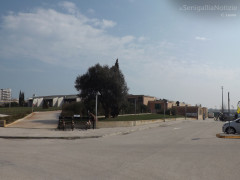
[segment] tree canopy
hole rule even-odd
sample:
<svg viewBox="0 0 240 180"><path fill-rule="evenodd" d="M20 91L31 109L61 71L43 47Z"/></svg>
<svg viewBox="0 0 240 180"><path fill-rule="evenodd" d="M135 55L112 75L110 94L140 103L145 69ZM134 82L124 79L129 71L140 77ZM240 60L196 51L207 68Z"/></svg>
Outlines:
<svg viewBox="0 0 240 180"><path fill-rule="evenodd" d="M19 106L24 106L25 102L24 92L20 92L22 91L20 89L19 98Z"/></svg>
<svg viewBox="0 0 240 180"><path fill-rule="evenodd" d="M94 66L90 67L86 73L77 77L75 83L75 87L80 93L79 95L88 109L93 109L93 103L92 103L95 99L98 92L101 94L98 97L99 101L104 109L105 117L107 118L111 116L114 117L118 116L120 110L128 92L127 84L126 84L124 76L119 67L118 58L115 63L112 67L108 67L107 65L101 66L99 63Z"/></svg>

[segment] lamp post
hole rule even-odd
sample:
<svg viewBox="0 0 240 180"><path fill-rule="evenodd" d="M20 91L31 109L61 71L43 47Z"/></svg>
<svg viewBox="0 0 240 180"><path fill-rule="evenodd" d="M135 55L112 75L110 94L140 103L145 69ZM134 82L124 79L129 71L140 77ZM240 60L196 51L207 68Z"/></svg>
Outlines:
<svg viewBox="0 0 240 180"><path fill-rule="evenodd" d="M135 99L135 115L136 113L136 97Z"/></svg>
<svg viewBox="0 0 240 180"><path fill-rule="evenodd" d="M164 101L164 123L166 121L165 116L165 109L166 111L165 103L167 106L168 103L165 99Z"/></svg>
<svg viewBox="0 0 240 180"><path fill-rule="evenodd" d="M185 121L187 117L187 105L185 105Z"/></svg>
<svg viewBox="0 0 240 180"><path fill-rule="evenodd" d="M222 114L224 112L223 103L223 86L221 86L222 92Z"/></svg>
<svg viewBox="0 0 240 180"><path fill-rule="evenodd" d="M98 92L96 94L96 121L98 121L97 114L97 107L98 95L102 95Z"/></svg>
<svg viewBox="0 0 240 180"><path fill-rule="evenodd" d="M33 94L32 99L32 114L33 112L34 100L35 94Z"/></svg>

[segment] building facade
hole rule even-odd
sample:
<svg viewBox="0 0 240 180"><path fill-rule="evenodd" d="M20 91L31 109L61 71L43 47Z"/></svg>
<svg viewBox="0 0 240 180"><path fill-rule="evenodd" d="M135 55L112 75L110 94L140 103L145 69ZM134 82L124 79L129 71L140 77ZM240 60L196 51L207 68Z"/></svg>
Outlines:
<svg viewBox="0 0 240 180"><path fill-rule="evenodd" d="M178 106L183 106L185 107L186 105L190 106L192 105L186 104L183 102L176 103L178 102L176 101L169 101L165 99L160 99L162 100L158 100L150 101L148 103L148 107L151 113L160 113L164 112L164 109L167 110L171 109L178 104Z"/></svg>
<svg viewBox="0 0 240 180"><path fill-rule="evenodd" d="M147 106L149 101L155 101L156 99L155 97L142 95L128 95L127 98L128 102L133 103L134 105L134 103L146 105Z"/></svg>
<svg viewBox="0 0 240 180"><path fill-rule="evenodd" d="M64 103L79 102L80 102L80 98L76 95L54 95L52 96L36 96L28 100L28 106L31 107L31 106L38 107L42 107L44 100L49 106L50 107L61 107Z"/></svg>
<svg viewBox="0 0 240 180"><path fill-rule="evenodd" d="M0 103L10 102L11 100L12 95L11 94L11 89L9 88L7 89L0 89Z"/></svg>
<svg viewBox="0 0 240 180"><path fill-rule="evenodd" d="M124 113L132 114L135 113L135 114L138 113L147 113L148 111L148 110L147 106L149 101L153 101L157 98L151 96L139 95L128 95L127 98L127 100L129 103L128 111Z"/></svg>

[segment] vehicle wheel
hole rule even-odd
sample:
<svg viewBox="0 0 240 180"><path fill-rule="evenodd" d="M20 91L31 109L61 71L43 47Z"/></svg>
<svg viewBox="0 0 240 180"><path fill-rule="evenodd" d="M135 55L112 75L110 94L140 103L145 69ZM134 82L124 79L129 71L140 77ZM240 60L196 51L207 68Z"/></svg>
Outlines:
<svg viewBox="0 0 240 180"><path fill-rule="evenodd" d="M229 134L235 134L236 132L236 131L233 127L229 127L228 129L227 127L226 133Z"/></svg>

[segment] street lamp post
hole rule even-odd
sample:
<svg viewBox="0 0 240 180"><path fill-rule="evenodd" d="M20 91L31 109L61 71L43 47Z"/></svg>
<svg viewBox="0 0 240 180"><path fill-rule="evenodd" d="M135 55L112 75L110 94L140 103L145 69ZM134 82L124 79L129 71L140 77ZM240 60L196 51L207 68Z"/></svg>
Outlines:
<svg viewBox="0 0 240 180"><path fill-rule="evenodd" d="M136 97L135 99L135 115L136 113Z"/></svg>
<svg viewBox="0 0 240 180"><path fill-rule="evenodd" d="M98 91L96 94L96 123L98 121L97 114L97 105L98 99L98 95L100 95L100 93Z"/></svg>
<svg viewBox="0 0 240 180"><path fill-rule="evenodd" d="M33 112L34 100L35 94L33 94L32 99L32 114Z"/></svg>
<svg viewBox="0 0 240 180"><path fill-rule="evenodd" d="M165 107L168 103L165 99L164 101L164 123L166 120L165 115L166 107ZM165 104L166 104L166 105L165 106Z"/></svg>
<svg viewBox="0 0 240 180"><path fill-rule="evenodd" d="M221 86L222 92L222 114L224 112L223 103L223 86Z"/></svg>
<svg viewBox="0 0 240 180"><path fill-rule="evenodd" d="M185 121L187 117L187 105L185 105Z"/></svg>
<svg viewBox="0 0 240 180"><path fill-rule="evenodd" d="M165 121L165 101L164 103L164 123Z"/></svg>

